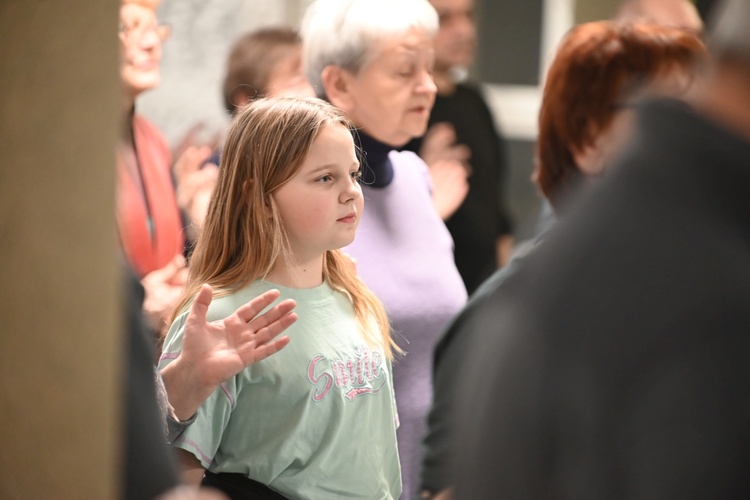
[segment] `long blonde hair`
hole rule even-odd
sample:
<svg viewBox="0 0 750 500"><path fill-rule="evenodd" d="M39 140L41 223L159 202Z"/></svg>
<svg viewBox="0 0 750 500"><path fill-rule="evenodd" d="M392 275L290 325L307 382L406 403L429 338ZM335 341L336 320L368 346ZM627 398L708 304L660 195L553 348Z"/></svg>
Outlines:
<svg viewBox="0 0 750 500"><path fill-rule="evenodd" d="M211 285L216 296L229 294L267 276L285 262L291 254L282 220L272 194L294 176L303 163L314 141L325 127L339 124L353 130L353 124L336 108L319 99L270 98L257 100L238 111L232 122L224 146L218 178L210 202L202 231L191 259L188 283L173 313L172 321L188 307L204 282ZM323 278L332 288L342 292L351 300L355 314L367 341L382 346L390 360L394 351L401 352L390 336L390 327L383 305L358 277L354 263L338 249L324 252ZM380 336L371 330L373 319L379 328Z"/></svg>

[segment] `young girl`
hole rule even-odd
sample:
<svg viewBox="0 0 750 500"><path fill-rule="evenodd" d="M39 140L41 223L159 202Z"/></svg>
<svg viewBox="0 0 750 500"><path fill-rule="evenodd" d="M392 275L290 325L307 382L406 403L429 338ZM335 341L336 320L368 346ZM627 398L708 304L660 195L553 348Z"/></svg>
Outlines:
<svg viewBox="0 0 750 500"><path fill-rule="evenodd" d="M353 141L351 123L333 107L317 99L262 99L241 109L233 121L225 145L218 180L192 261L189 282L164 346L161 368L179 354L187 307L204 282L217 291L209 310L209 320L225 318L244 302L270 289L280 289L282 298L293 298L297 304L298 321L287 330L291 343L279 353L252 365L217 389L199 410L197 419L177 442L188 482L209 484L236 498L398 498L402 489L396 439L396 413L391 374L392 341L383 306L356 276L355 264L338 249L353 241L363 208L358 160Z"/></svg>

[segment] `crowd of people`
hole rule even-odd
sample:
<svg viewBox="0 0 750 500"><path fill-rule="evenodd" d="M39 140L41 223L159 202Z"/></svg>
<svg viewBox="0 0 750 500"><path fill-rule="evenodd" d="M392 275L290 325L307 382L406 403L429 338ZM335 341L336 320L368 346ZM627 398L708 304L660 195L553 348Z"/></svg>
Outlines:
<svg viewBox="0 0 750 500"><path fill-rule="evenodd" d="M189 145L173 156L160 130L137 112L136 96L158 85L161 49L170 31L156 19L157 0L121 0L119 35L124 120L118 152L117 224L128 288L129 359L124 498L333 499L570 498L649 497L723 498L744 496L747 408L739 387L748 374L745 367L750 241L746 221L750 174L750 36L750 3L725 0L705 34L697 8L683 0L625 1L613 19L575 25L560 42L545 76L532 181L554 214L544 233L514 248L512 218L505 198L507 162L503 140L479 88L465 80L478 44L473 0L314 0L298 28L271 26L241 36L229 52L222 96L232 121L217 146Z"/></svg>

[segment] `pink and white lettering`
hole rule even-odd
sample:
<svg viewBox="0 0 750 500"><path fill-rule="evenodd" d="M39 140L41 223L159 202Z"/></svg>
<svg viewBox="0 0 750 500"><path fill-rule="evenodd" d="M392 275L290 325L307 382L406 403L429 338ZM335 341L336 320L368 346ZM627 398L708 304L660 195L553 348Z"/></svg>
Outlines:
<svg viewBox="0 0 750 500"><path fill-rule="evenodd" d="M345 358L330 360L322 355L316 355L308 365L308 378L314 387L312 397L314 401L318 402L324 399L335 384L348 399L352 401L357 397L364 394L378 394L386 382L386 377L382 367L382 356L378 351L373 352L363 344L355 347L354 358Z"/></svg>

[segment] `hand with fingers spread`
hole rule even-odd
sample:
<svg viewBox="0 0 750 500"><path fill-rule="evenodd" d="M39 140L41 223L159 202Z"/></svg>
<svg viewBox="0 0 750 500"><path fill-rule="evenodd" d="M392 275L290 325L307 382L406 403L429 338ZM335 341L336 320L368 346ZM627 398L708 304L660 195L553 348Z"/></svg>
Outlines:
<svg viewBox="0 0 750 500"><path fill-rule="evenodd" d="M194 414L204 401L221 383L235 375L248 366L276 353L290 342L287 336L275 338L297 320L297 315L292 311L296 305L292 299L284 300L261 315L260 313L281 295L278 290L270 290L243 305L227 318L209 323L206 318L208 309L212 299L212 288L204 284L191 307L186 320L182 350L179 356L161 371L171 407L179 420L185 420Z"/></svg>

